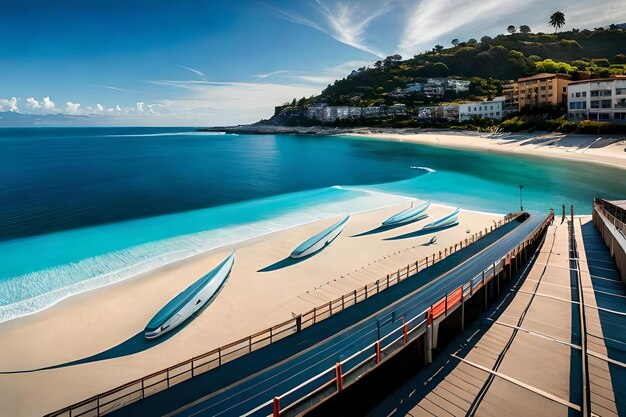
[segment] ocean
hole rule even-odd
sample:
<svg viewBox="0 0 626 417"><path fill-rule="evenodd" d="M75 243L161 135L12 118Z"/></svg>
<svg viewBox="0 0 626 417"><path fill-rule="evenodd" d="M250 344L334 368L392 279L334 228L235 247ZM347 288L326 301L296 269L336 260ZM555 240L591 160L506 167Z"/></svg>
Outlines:
<svg viewBox="0 0 626 417"><path fill-rule="evenodd" d="M590 213L593 195L622 199L626 194L623 171L598 165L528 156L457 150L372 139L322 136L272 135L240 135L197 132L189 128L1 128L0 139L0 322L43 309L69 296L127 278L210 249L312 221L397 204L413 197L475 210L505 213L519 209L519 185L523 183L523 208L544 213L573 203L577 214Z"/></svg>

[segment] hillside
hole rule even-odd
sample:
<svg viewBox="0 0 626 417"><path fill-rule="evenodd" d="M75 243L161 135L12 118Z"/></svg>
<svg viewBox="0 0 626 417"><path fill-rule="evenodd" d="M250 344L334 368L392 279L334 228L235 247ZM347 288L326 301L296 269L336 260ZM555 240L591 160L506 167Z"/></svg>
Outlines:
<svg viewBox="0 0 626 417"><path fill-rule="evenodd" d="M516 33L491 37L485 36L478 40L472 39L462 42L455 41L453 46L448 48L438 45L429 51L404 60L400 55L393 55L370 66L356 69L344 78L336 81L323 90L320 95L301 99L277 108L277 115L285 107L303 107L322 102L334 105L364 106L401 103L411 107L434 102L482 98L491 98L500 94L504 84L511 80L543 72L554 72L569 73L575 80L626 73L626 31L618 25L611 25L610 29L598 28L594 30L573 30L554 34L536 33ZM471 81L469 90L460 94L447 94L443 97L433 98L418 94L408 94L403 97L394 96L393 90L406 88L407 84L424 81L430 77L444 77L455 76Z"/></svg>

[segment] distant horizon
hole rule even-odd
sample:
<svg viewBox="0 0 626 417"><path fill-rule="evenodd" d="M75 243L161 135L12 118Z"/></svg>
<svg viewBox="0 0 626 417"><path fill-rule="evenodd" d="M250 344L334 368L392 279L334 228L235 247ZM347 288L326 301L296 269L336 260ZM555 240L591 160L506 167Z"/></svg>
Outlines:
<svg viewBox="0 0 626 417"><path fill-rule="evenodd" d="M157 3L147 0L75 3L66 0L54 3L27 0L18 3L1 0L4 7L0 22L0 46L5 54L0 60L4 72L0 80L0 118L12 113L22 115L24 127L54 116L65 116L64 124L73 125L86 118L85 126L224 126L252 123L272 115L274 106L293 99L319 94L326 85L344 77L354 69L372 64L383 57L398 53L407 58L431 48L436 44L449 45L453 37L462 40L505 33L508 25L529 25L534 32L551 32L547 17L556 10L564 11L566 18L564 30L590 28L626 22L626 11L618 0L608 0L599 5L580 1L558 0L549 4L535 0L488 1L469 7L459 0L386 0L382 2L366 1L309 0L292 4L275 0L264 2L249 0L227 4L197 0Z"/></svg>

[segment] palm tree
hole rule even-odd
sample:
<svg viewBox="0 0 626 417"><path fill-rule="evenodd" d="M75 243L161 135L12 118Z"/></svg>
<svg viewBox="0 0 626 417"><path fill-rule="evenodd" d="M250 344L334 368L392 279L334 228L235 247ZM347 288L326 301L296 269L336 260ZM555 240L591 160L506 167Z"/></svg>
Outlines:
<svg viewBox="0 0 626 417"><path fill-rule="evenodd" d="M555 33L556 33L558 29L562 28L565 24L565 14L559 11L557 11L551 15L550 18L549 22L550 26L554 27L555 29Z"/></svg>

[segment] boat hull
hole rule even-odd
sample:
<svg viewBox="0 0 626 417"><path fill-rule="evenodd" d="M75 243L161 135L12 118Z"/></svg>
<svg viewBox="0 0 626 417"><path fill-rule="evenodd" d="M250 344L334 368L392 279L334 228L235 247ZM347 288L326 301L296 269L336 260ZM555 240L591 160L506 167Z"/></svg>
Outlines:
<svg viewBox="0 0 626 417"><path fill-rule="evenodd" d="M458 224L458 215L460 210L456 209L454 212L436 221L426 225L421 230L437 229L445 227L453 226Z"/></svg>
<svg viewBox="0 0 626 417"><path fill-rule="evenodd" d="M319 251L332 242L343 230L350 217L348 214L344 219L306 241L295 249L290 255L290 257L296 259L306 257Z"/></svg>
<svg viewBox="0 0 626 417"><path fill-rule="evenodd" d="M392 226L404 224L425 218L421 215L430 207L430 202L426 202L416 207L412 207L394 215L389 218L382 223L382 226Z"/></svg>
<svg viewBox="0 0 626 417"><path fill-rule="evenodd" d="M230 256L208 274L204 276L178 295L162 308L153 318L146 327L144 335L146 339L154 339L160 337L176 328L187 320L195 313L214 300L229 276L234 264L234 251Z"/></svg>

